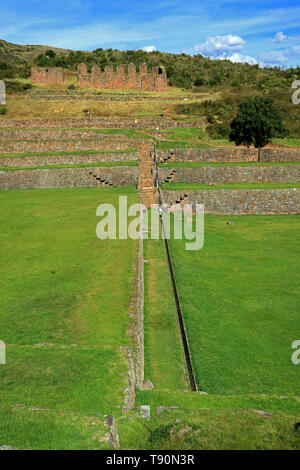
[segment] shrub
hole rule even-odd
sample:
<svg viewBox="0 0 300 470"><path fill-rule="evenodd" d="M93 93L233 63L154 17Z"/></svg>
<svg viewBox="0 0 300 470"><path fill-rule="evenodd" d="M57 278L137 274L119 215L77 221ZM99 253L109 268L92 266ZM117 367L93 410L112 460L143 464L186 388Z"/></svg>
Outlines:
<svg viewBox="0 0 300 470"><path fill-rule="evenodd" d="M24 93L33 87L32 86L30 83L23 83L16 80L5 80L6 88L6 92L9 93Z"/></svg>
<svg viewBox="0 0 300 470"><path fill-rule="evenodd" d="M6 106L1 104L0 105L0 115L4 115L6 112Z"/></svg>
<svg viewBox="0 0 300 470"><path fill-rule="evenodd" d="M209 126L208 129L208 134L209 134L211 138L228 138L230 133L230 129L228 124L224 123L217 123L215 122Z"/></svg>

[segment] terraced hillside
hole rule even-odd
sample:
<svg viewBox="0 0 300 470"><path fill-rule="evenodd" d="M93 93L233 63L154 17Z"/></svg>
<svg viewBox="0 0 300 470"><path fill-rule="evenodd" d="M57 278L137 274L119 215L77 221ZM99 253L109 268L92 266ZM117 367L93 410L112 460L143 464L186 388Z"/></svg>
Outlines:
<svg viewBox="0 0 300 470"><path fill-rule="evenodd" d="M198 122L180 123L153 115L149 118L70 118L15 120L0 118L0 151L1 257L2 262L0 330L7 347L7 365L0 365L1 385L1 417L0 444L25 449L105 449L119 446L106 415L114 416L120 447L124 449L223 449L300 448L300 440L296 425L300 420L299 367L291 363L292 343L298 337L297 306L299 302L297 288L298 218L300 211L299 149L295 146L264 149L259 163L254 149L233 149L228 142L212 141ZM128 197L128 206L144 198L144 202L158 202L159 193L164 202L182 207L185 203L206 203L204 249L194 252L184 250L184 240L169 240L170 252L198 391L191 392L176 303L164 241L147 239L150 232L145 226L143 240L98 240L96 208L102 203L112 204L118 209L119 195Z"/></svg>

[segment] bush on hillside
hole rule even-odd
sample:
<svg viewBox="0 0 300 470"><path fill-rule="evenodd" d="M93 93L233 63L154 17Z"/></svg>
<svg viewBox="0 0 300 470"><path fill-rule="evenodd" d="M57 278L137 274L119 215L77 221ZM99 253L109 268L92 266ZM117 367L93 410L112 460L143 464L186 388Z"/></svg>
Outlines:
<svg viewBox="0 0 300 470"><path fill-rule="evenodd" d="M274 104L272 98L263 96L262 97L258 97L247 99L240 103L237 114L230 124L231 130L229 137L236 145L244 145L248 146L253 145L257 148L261 148L267 145L273 137L282 137L287 134L282 122L282 116L279 110Z"/></svg>
<svg viewBox="0 0 300 470"><path fill-rule="evenodd" d="M23 83L17 80L5 80L6 88L6 92L9 93L14 93L18 94L19 93L23 94L27 92L28 90L32 88L32 85L29 83Z"/></svg>

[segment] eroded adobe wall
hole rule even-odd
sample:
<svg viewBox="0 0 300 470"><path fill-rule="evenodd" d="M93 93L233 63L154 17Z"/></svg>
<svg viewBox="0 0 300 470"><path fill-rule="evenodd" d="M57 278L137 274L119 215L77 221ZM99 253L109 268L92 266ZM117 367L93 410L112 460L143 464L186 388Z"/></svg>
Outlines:
<svg viewBox="0 0 300 470"><path fill-rule="evenodd" d="M262 182L278 183L285 182L300 182L300 165L295 165L281 166L277 166L230 166L187 168L159 168L159 175L160 183L169 182L184 182L191 183L216 184L231 183Z"/></svg>
<svg viewBox="0 0 300 470"><path fill-rule="evenodd" d="M163 92L167 91L167 75L164 67L153 67L152 71L148 73L147 64L142 64L138 73L134 64L129 64L126 68L122 65L117 67L116 72L112 66L106 66L103 72L97 65L92 66L91 74L88 73L87 65L81 63L78 67L78 86L86 88L117 89L124 90L133 90L154 91Z"/></svg>
<svg viewBox="0 0 300 470"><path fill-rule="evenodd" d="M50 68L32 67L31 72L31 79L33 84L43 84L56 85L60 85L64 83L64 72L62 68L58 67L54 68Z"/></svg>
<svg viewBox="0 0 300 470"><path fill-rule="evenodd" d="M109 167L75 168L51 169L21 170L0 172L0 189L6 190L13 189L38 189L61 188L98 187L122 186L137 185L138 175L138 167L130 167L123 166L121 167Z"/></svg>
<svg viewBox="0 0 300 470"><path fill-rule="evenodd" d="M227 190L175 191L161 191L163 202L170 206L176 203L184 202L192 204L204 204L204 212L208 214L233 215L262 214L300 214L300 189L280 189L272 190L268 189L244 190L231 190Z"/></svg>

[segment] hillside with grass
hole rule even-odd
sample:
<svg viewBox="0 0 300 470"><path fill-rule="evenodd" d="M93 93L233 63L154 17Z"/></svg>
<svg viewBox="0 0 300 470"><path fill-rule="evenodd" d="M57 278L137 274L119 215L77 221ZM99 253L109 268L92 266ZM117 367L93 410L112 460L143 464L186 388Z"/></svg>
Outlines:
<svg viewBox="0 0 300 470"><path fill-rule="evenodd" d="M0 79L5 79L8 93L17 94L29 93L32 87L30 80L30 70L32 66L49 67L61 67L70 72L76 72L78 65L83 62L87 64L89 72L93 65L98 65L102 70L107 66L115 66L132 63L138 67L144 62L150 67L161 65L165 66L168 78L170 103L143 103L143 115L161 115L184 120L203 119L212 138L227 138L230 131L229 124L236 113L240 102L246 98L258 96L268 96L273 98L283 117L283 122L290 138L298 138L300 131L300 107L291 104L292 82L300 78L300 67L285 69L277 67L263 67L240 63L233 63L228 60L212 60L199 54L192 56L184 53L178 54L163 53L158 51L148 52L141 50L123 51L99 48L91 52L83 51L73 51L46 46L30 45L16 45L0 40ZM141 103L132 103L130 109L124 109L124 115L138 115L134 105L138 106L140 114ZM114 114L113 106L111 102L107 114ZM67 86L78 88L72 79ZM100 110L105 115L105 104ZM182 103L183 92L187 99ZM118 113L123 112L118 103ZM100 111L94 109L94 114Z"/></svg>

